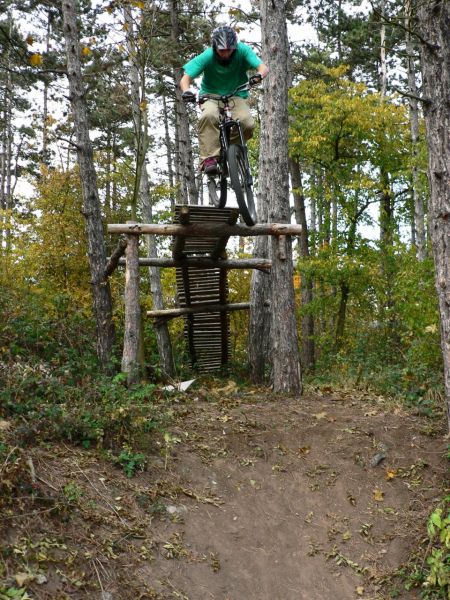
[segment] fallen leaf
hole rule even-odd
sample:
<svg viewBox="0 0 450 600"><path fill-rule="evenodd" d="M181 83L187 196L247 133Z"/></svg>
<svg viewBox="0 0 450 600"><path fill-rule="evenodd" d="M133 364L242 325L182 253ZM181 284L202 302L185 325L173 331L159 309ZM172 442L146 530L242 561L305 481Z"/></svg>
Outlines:
<svg viewBox="0 0 450 600"><path fill-rule="evenodd" d="M319 420L323 419L327 417L327 413L324 411L316 414L312 414L314 415L312 416L318 420Z"/></svg>
<svg viewBox="0 0 450 600"><path fill-rule="evenodd" d="M384 500L384 492L376 488L373 492L373 496L375 501L378 502L383 502Z"/></svg>
<svg viewBox="0 0 450 600"><path fill-rule="evenodd" d="M394 469L387 469L386 474L386 480L390 481L390 480L394 479L397 475L397 471Z"/></svg>
<svg viewBox="0 0 450 600"><path fill-rule="evenodd" d="M28 584L34 580L35 576L33 574L22 572L18 572L14 577L19 587L22 587Z"/></svg>
<svg viewBox="0 0 450 600"><path fill-rule="evenodd" d="M309 446L303 446L305 447L300 447L297 452L298 455L300 456L309 454L311 449Z"/></svg>

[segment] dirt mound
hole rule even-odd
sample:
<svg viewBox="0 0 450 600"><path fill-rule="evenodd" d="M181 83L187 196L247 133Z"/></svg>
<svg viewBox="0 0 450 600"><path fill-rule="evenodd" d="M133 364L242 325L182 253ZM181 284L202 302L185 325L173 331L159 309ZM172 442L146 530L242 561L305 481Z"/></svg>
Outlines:
<svg viewBox="0 0 450 600"><path fill-rule="evenodd" d="M234 600L349 600L355 598L418 598L417 591L405 592L394 576L423 539L428 511L441 496L447 470L444 436L436 433L436 423L353 392L282 399L258 390L242 395L231 385L221 390L196 390L173 399L174 420L169 432L148 450L148 470L129 479L96 452L63 447L31 450L38 490L33 505L18 502L3 513L4 581L11 586L26 588L33 599L100 598L107 600L145 599Z"/></svg>

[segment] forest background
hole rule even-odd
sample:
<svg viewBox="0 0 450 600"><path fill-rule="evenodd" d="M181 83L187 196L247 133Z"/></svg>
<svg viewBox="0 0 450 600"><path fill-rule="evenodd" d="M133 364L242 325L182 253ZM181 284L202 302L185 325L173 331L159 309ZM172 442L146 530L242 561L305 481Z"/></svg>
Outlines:
<svg viewBox="0 0 450 600"><path fill-rule="evenodd" d="M399 399L421 413L442 420L445 406L438 306L427 220L428 201L427 156L422 106L415 2L383 1L372 3L322 1L286 3L286 16L291 26L306 24L315 32L316 41L290 40L289 143L292 218L302 224L304 233L294 246L297 316L304 380L308 385L356 386ZM91 295L92 277L81 185L67 79L66 40L59 3L2 0L0 23L1 66L0 175L0 302L3 322L0 331L0 398L3 415L38 421L47 438L64 438L87 446L115 436L120 443L143 424L144 400L150 403L158 382L166 377L191 378L181 323L173 319L164 342L151 322L143 321L146 381L126 391L120 368L124 320L123 273L117 271L109 278L113 300L111 352L99 353ZM140 0L97 2L78 1L80 54L93 147L97 189L104 224L129 220L169 222L176 203L207 203L198 171L195 119L182 103L178 86L182 64L209 44L211 30L223 21L235 25L242 41L252 41L259 22L259 8L208 2L145 2ZM141 276L142 306L175 306L176 288L173 270L150 270ZM248 314L232 314L232 375L241 382L253 375L247 359ZM233 302L249 300L251 272L230 272L230 289ZM261 158L257 134L249 145L255 173ZM141 251L161 255L169 250L163 238L154 246ZM236 256L250 256L254 249L249 241L233 249ZM112 254L118 241L105 236L105 257ZM258 120L263 90L251 98ZM170 346L170 356L161 356L161 348ZM8 458L10 449L3 444L0 451Z"/></svg>
<svg viewBox="0 0 450 600"><path fill-rule="evenodd" d="M307 7L294 3L287 15L292 23L306 22L315 30L317 42L291 42L290 147L294 218L301 222L306 207L304 248L300 239L295 250L298 303L298 320L303 349L303 368L315 376L365 382L382 393L401 394L407 402L429 408L442 393L442 372L437 305L426 226L427 199L426 156L423 121L417 97L420 93L419 54L413 32L415 15L409 4L391 2L363 10L358 3L321 2ZM65 72L65 55L60 13L52 3L5 3L2 23L1 226L2 293L5 309L3 352L7 360L28 360L31 354L54 360L60 349L85 361L96 337L92 334L90 285L78 171ZM218 4L155 5L81 2L81 52L104 222L122 222L136 214L142 220L168 221L175 202L205 202L200 179L185 151L196 157L195 115L188 115L177 97L176 82L181 64L208 44L211 30L218 22L233 22L246 42L246 32L258 25L258 13ZM136 147L136 105L146 129L147 157L151 155L147 199L138 199L135 189L141 149ZM247 314L233 316L233 362L241 365L246 353ZM248 300L250 273L231 273L232 296L237 301ZM114 318L121 340L123 275L113 275ZM182 375L185 359L180 324L173 320L171 330L178 373ZM159 362L151 323L145 323L146 363L157 370ZM172 270L161 271L164 305L173 306L176 293ZM185 139L184 122L190 116L192 151ZM257 167L258 138L252 141L252 157ZM106 237L107 253L112 253L116 240ZM251 254L250 244L236 248L236 253ZM23 179L34 193L20 195ZM144 293L143 302L151 307L152 296ZM149 289L149 278L143 275L144 292ZM167 250L161 240L158 253ZM255 112L260 98L254 97Z"/></svg>

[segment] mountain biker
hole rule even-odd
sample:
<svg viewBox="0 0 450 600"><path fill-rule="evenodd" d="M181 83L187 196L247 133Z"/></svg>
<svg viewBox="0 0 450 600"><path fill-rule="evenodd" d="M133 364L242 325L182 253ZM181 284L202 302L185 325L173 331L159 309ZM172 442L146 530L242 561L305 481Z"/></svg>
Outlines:
<svg viewBox="0 0 450 600"><path fill-rule="evenodd" d="M225 25L213 30L211 40L211 46L184 65L184 74L180 82L182 97L185 102L195 101L195 95L190 89L194 79L203 74L200 90L200 94L211 94L224 95L228 94L248 80L247 71L255 69L258 73L250 78L250 85L257 85L268 73L268 68L248 45L238 41L237 35L233 28ZM208 100L201 105L201 114L198 125L198 131L201 165L202 170L208 174L215 174L217 170L217 160L220 151L219 134L219 110L218 101ZM233 118L241 122L245 139L249 139L253 135L254 121L247 103L248 91L240 91L233 97L231 102Z"/></svg>

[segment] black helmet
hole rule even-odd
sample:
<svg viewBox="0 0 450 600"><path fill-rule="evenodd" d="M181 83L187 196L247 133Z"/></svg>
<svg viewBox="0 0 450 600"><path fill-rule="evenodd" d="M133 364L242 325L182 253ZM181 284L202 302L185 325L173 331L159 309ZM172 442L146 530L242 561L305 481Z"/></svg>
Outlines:
<svg viewBox="0 0 450 600"><path fill-rule="evenodd" d="M220 26L215 29L212 33L212 46L214 50L235 50L237 46L238 41L236 32L229 26Z"/></svg>

